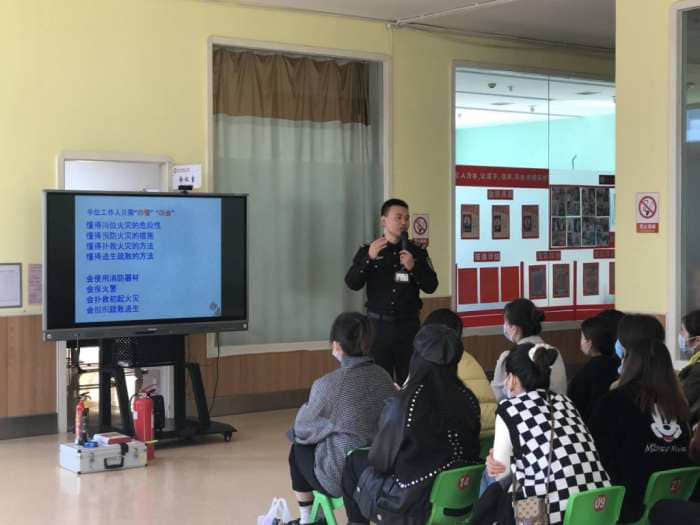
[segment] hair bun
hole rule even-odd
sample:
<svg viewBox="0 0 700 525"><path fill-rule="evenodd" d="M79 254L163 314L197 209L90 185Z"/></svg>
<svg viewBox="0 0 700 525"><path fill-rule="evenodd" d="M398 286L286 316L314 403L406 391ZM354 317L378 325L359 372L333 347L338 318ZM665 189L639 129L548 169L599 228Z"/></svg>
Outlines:
<svg viewBox="0 0 700 525"><path fill-rule="evenodd" d="M532 318L533 322L538 323L542 323L545 319L545 315L543 311L539 309L534 309L532 313Z"/></svg>

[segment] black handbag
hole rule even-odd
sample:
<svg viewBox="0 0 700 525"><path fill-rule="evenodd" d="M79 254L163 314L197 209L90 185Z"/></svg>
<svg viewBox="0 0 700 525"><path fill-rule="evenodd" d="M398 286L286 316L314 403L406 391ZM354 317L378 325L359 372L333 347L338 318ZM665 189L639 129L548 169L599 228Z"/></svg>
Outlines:
<svg viewBox="0 0 700 525"><path fill-rule="evenodd" d="M354 494L354 498L364 516L372 521L379 521L383 523L410 523L414 518L417 523L425 523L427 516L427 504L430 490L428 483L423 483L404 488L400 486L393 476L385 476L377 473L373 467L369 466L362 473L358 481L357 488ZM378 520L378 515L381 515L381 520Z"/></svg>

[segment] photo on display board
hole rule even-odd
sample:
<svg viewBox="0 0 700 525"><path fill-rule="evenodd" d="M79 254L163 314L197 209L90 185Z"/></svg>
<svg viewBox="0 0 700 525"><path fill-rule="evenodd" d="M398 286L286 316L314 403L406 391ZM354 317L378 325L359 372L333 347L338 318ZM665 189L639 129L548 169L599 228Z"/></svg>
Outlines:
<svg viewBox="0 0 700 525"><path fill-rule="evenodd" d="M522 210L522 239L537 239L540 237L539 228L539 205L523 205Z"/></svg>
<svg viewBox="0 0 700 525"><path fill-rule="evenodd" d="M579 187L569 188L565 189L566 201L566 216L577 216L581 214L581 197Z"/></svg>
<svg viewBox="0 0 700 525"><path fill-rule="evenodd" d="M582 194L582 216L587 217L592 217L596 215L596 188L582 188L581 192Z"/></svg>
<svg viewBox="0 0 700 525"><path fill-rule="evenodd" d="M552 218L552 238L551 243L553 247L565 247L567 239L566 238L566 219L562 218Z"/></svg>
<svg viewBox="0 0 700 525"><path fill-rule="evenodd" d="M596 215L599 217L606 217L610 215L610 197L608 188L596 188Z"/></svg>
<svg viewBox="0 0 700 525"><path fill-rule="evenodd" d="M596 225L597 219L593 218L583 218L582 222L581 243L582 247L592 247L596 246Z"/></svg>
<svg viewBox="0 0 700 525"><path fill-rule="evenodd" d="M565 192L563 188L552 188L551 191L551 213L552 217L563 217L566 215L566 211Z"/></svg>
<svg viewBox="0 0 700 525"><path fill-rule="evenodd" d="M570 266L567 264L553 264L553 298L570 298Z"/></svg>
<svg viewBox="0 0 700 525"><path fill-rule="evenodd" d="M583 263L583 296L594 296L599 295L599 263Z"/></svg>
<svg viewBox="0 0 700 525"><path fill-rule="evenodd" d="M461 207L461 239L480 239L479 216L479 205L475 204L463 204Z"/></svg>
<svg viewBox="0 0 700 525"><path fill-rule="evenodd" d="M531 300L538 299L545 299L547 296L547 290L546 265L536 265L534 266L529 266L529 297Z"/></svg>
<svg viewBox="0 0 700 525"><path fill-rule="evenodd" d="M492 239L510 239L510 206L506 205L494 205L492 208Z"/></svg>
<svg viewBox="0 0 700 525"><path fill-rule="evenodd" d="M607 247L610 243L609 234L609 218L600 218L596 220L596 242L597 246Z"/></svg>
<svg viewBox="0 0 700 525"><path fill-rule="evenodd" d="M577 218L566 218L567 238L567 247L581 247L581 219Z"/></svg>
<svg viewBox="0 0 700 525"><path fill-rule="evenodd" d="M609 291L610 295L615 295L615 262L613 261L609 263Z"/></svg>

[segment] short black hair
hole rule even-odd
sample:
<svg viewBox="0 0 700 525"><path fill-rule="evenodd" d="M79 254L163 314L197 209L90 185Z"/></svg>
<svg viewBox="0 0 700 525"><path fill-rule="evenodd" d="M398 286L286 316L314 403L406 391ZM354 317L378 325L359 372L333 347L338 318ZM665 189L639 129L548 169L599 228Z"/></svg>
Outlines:
<svg viewBox="0 0 700 525"><path fill-rule="evenodd" d="M604 317L596 316L584 320L581 325L581 331L584 337L590 341L594 349L602 355L607 356L613 355L616 336L616 332L611 331L611 324Z"/></svg>
<svg viewBox="0 0 700 525"><path fill-rule="evenodd" d="M462 337L463 329L463 323L460 317L450 309L446 308L442 308L433 311L427 316L422 325L425 326L435 324L444 325L456 331L459 337Z"/></svg>
<svg viewBox="0 0 700 525"><path fill-rule="evenodd" d="M618 339L618 327L621 320L625 315L623 312L615 309L606 309L599 313L597 317L603 319L608 325L608 329L613 335L614 339Z"/></svg>
<svg viewBox="0 0 700 525"><path fill-rule="evenodd" d="M386 216L390 208L394 206L399 206L404 208L409 209L408 204L403 200L396 198L391 198L384 202L381 208L381 216Z"/></svg>
<svg viewBox="0 0 700 525"><path fill-rule="evenodd" d="M335 319L330 332L330 342L335 342L339 343L344 353L350 356L359 356L368 355L372 342L372 335L371 326L367 317L361 313L355 312L342 313Z"/></svg>
<svg viewBox="0 0 700 525"><path fill-rule="evenodd" d="M682 319L682 323L685 327L691 337L695 337L700 336L700 310L695 310L685 315Z"/></svg>

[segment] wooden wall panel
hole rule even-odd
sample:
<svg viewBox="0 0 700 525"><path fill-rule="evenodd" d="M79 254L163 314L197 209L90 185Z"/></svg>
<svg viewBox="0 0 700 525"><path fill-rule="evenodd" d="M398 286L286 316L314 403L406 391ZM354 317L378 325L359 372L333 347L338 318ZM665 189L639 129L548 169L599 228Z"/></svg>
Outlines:
<svg viewBox="0 0 700 525"><path fill-rule="evenodd" d="M2 317L0 320L0 417L6 417L8 413L7 380L8 380L7 355L7 317Z"/></svg>
<svg viewBox="0 0 700 525"><path fill-rule="evenodd" d="M7 318L6 336L7 340L7 416L17 416L56 412L56 392L55 343L43 343L41 336L41 316L19 316Z"/></svg>
<svg viewBox="0 0 700 525"><path fill-rule="evenodd" d="M492 371L500 354L513 346L501 334L484 336L479 335L464 337L465 350L472 354L486 371ZM543 339L549 344L557 348L562 354L565 364L576 367L586 362L586 357L580 350L580 330L563 330L561 331L549 331L542 334Z"/></svg>

